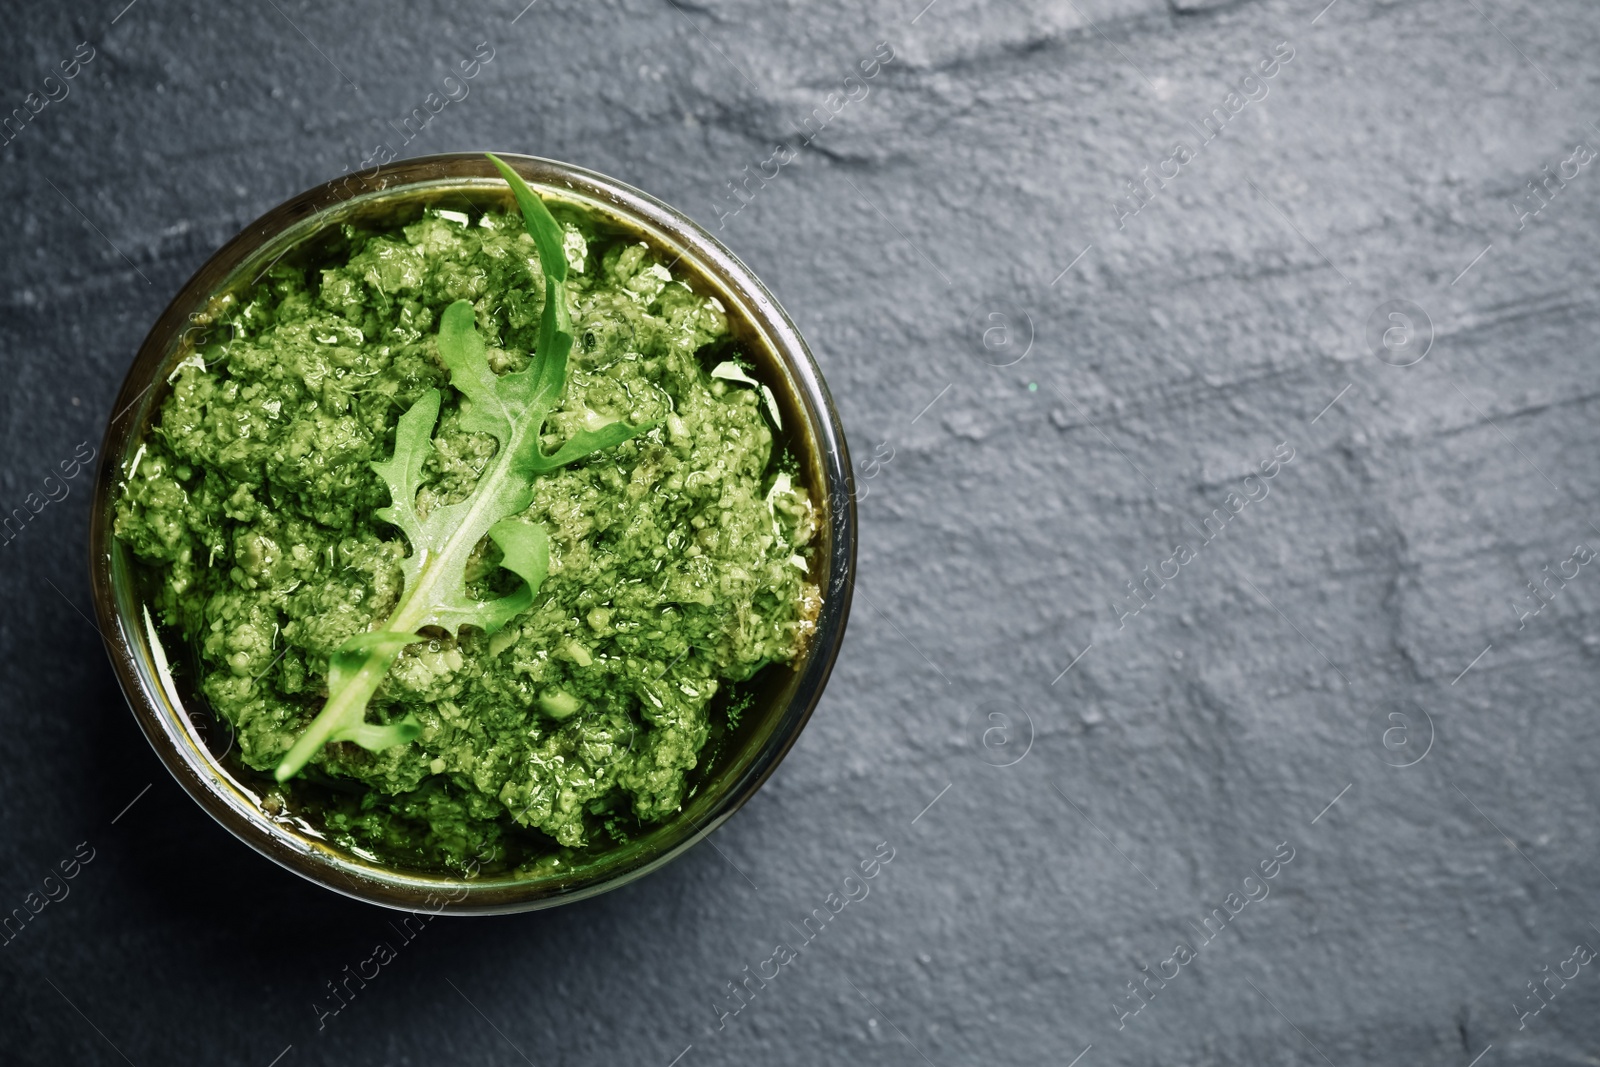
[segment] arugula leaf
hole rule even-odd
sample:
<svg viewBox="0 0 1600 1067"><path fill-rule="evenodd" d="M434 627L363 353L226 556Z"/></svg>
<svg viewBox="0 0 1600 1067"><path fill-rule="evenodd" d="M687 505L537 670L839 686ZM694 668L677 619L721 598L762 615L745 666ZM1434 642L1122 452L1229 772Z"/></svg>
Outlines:
<svg viewBox="0 0 1600 1067"><path fill-rule="evenodd" d="M330 658L328 678L329 699L323 711L299 739L279 767L276 776L280 782L286 780L326 743L349 740L375 751L413 740L422 730L414 716L407 716L399 722L385 727L364 722L365 707L394 660L406 645L422 639L419 634L381 631L358 634L347 640ZM283 767L293 764L293 770L284 774Z"/></svg>
<svg viewBox="0 0 1600 1067"><path fill-rule="evenodd" d="M648 428L650 424L640 427L620 422L614 422L594 431L578 431L554 453L547 455L536 451L527 458L532 471L543 472L559 468L593 453L617 445Z"/></svg>
<svg viewBox="0 0 1600 1067"><path fill-rule="evenodd" d="M573 340L568 308L564 299L551 301L548 297L549 286L555 285L564 293L567 269L564 247L564 231L543 202L509 166L491 153L486 155L512 188L527 231L534 241L547 287L547 295L536 346L537 358L547 364L560 363L552 373L558 394L564 374L565 361Z"/></svg>
<svg viewBox="0 0 1600 1067"><path fill-rule="evenodd" d="M525 371L498 375L489 367L473 304L459 299L442 314L436 347L461 401L459 423L464 430L492 435L500 447L467 499L420 514L416 505L442 402L440 390L429 390L398 420L392 458L371 465L390 490L391 504L375 514L400 529L411 549L402 562L403 590L392 615L380 628L352 636L330 657L327 704L274 771L280 783L293 776L327 743L348 740L375 752L416 739L422 727L411 714L388 726L365 722L366 706L405 646L423 640L420 629L434 626L454 634L470 624L492 634L531 606L549 568L549 537L544 527L515 519L532 502L532 478L628 440L651 427L620 422L575 434L552 454L543 453L539 440L547 419L561 400L573 337L567 298L563 231L546 206L515 171L489 155L513 190L525 227L535 244L545 284L545 298L535 350ZM465 565L486 536L503 552L502 565L526 583L515 593L485 601L466 590Z"/></svg>

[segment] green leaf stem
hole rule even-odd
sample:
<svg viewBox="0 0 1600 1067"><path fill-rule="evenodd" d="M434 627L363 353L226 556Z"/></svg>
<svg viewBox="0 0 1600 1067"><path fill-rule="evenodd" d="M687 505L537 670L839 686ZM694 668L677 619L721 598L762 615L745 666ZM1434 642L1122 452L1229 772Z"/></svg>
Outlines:
<svg viewBox="0 0 1600 1067"><path fill-rule="evenodd" d="M462 626L476 626L491 634L531 606L549 568L549 537L544 527L516 518L530 505L534 477L630 439L650 427L616 422L596 430L578 432L548 456L539 444L545 421L561 400L573 337L567 298L563 230L542 201L512 169L492 155L488 156L513 189L526 229L535 244L545 283L545 299L535 349L526 370L498 375L489 367L473 304L459 299L442 313L437 341L439 354L461 399L460 427L493 435L499 449L467 499L419 514L416 503L442 402L440 390L429 390L398 420L392 458L372 465L389 489L392 503L375 514L403 532L410 551L402 562L403 590L393 613L381 627L351 637L330 657L327 704L275 769L280 783L297 774L327 743L349 741L373 751L413 741L422 730L413 715L386 726L365 722L368 703L405 646L423 640L418 631L431 626L456 634ZM467 591L466 563L486 536L502 550L502 565L525 581L517 593L482 600Z"/></svg>

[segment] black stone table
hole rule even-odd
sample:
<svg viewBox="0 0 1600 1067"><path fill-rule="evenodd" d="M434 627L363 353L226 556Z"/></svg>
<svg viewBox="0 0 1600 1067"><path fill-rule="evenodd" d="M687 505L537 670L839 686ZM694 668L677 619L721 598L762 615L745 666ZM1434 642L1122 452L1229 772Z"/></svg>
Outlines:
<svg viewBox="0 0 1600 1067"><path fill-rule="evenodd" d="M328 983L398 938L389 914L302 883L231 839L174 785L137 732L87 617L87 472L65 481L0 552L0 911L19 906L65 861L77 875L0 953L0 1061L57 1064L612 1064L1581 1065L1600 1055L1597 781L1600 551L1597 85L1600 9L1585 0L1048 0L792 4L545 0L418 4L70 2L4 11L0 252L0 506L10 512L99 435L130 357L169 296L215 248L270 205L375 157L497 147L569 160L636 184L701 219L770 283L815 348L849 430L862 495L859 597L837 672L810 726L772 781L709 844L629 888L552 913L431 923L337 1014L319 1014ZM894 858L807 943L800 927L879 846ZM428 97L475 52L485 57L467 95L430 113Z"/></svg>

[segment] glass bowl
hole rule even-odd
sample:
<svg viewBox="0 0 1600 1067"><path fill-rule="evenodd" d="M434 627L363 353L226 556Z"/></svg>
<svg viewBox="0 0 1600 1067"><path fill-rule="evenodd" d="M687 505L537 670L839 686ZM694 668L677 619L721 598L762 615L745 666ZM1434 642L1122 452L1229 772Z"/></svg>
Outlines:
<svg viewBox="0 0 1600 1067"><path fill-rule="evenodd" d="M448 154L406 160L318 185L267 213L222 247L184 286L148 334L121 389L105 434L91 515L90 568L95 605L115 672L140 726L168 770L199 804L238 838L286 868L335 892L400 910L482 914L531 910L583 899L634 880L670 861L710 834L758 789L792 746L821 696L843 637L853 588L856 536L854 486L842 426L818 367L794 325L755 275L715 238L680 212L636 189L592 171L537 157L500 154L547 201L569 204L643 239L700 293L716 295L726 307L737 337L778 399L785 429L779 440L794 452L821 515L813 577L823 596L816 631L803 655L792 665L771 665L753 679L754 700L715 750L709 742L691 779L692 791L675 817L647 827L626 844L565 855L561 864L527 873L484 874L476 878L403 869L365 858L326 840L311 823L262 810L270 779L226 758L230 741L205 703L181 684L186 669L162 647L163 636L142 601L132 561L112 533L114 493L169 390L168 379L179 363L208 341L228 297L249 288L265 270L284 256L313 255L319 239L345 223L400 222L428 205L512 209L511 191L482 154Z"/></svg>

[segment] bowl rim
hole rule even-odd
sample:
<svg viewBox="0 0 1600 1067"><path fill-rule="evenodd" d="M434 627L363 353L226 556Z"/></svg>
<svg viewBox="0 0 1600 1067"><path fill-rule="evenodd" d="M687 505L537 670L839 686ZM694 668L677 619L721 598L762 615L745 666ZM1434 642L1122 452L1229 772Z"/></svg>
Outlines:
<svg viewBox="0 0 1600 1067"><path fill-rule="evenodd" d="M171 679L147 609L140 620L132 610L135 598L115 580L112 500L123 459L157 402L160 374L226 280L280 236L296 230L295 244L331 223L341 207L433 188L505 185L483 153L449 153L407 158L321 183L286 200L243 228L208 259L180 289L152 326L124 379L102 439L90 518L89 571L96 612L117 679L143 733L178 784L225 829L280 866L341 895L401 911L441 914L491 914L533 910L581 900L627 884L679 857L714 831L761 787L794 744L818 702L836 660L854 591L856 524L854 480L842 423L815 360L791 319L751 270L725 245L688 216L639 189L595 171L538 156L496 153L536 189L611 213L663 244L734 298L746 324L759 330L786 379L787 400L806 418L815 464L824 478L828 551L821 612L791 697L754 758L697 825L613 872L572 881L499 878L476 880L389 868L301 834L267 816L252 795L197 740ZM669 832L687 818L682 813L657 825Z"/></svg>

